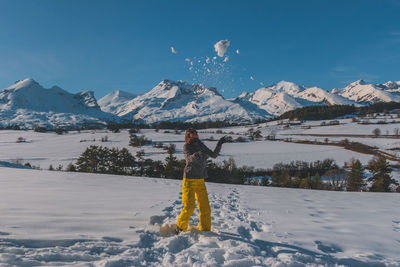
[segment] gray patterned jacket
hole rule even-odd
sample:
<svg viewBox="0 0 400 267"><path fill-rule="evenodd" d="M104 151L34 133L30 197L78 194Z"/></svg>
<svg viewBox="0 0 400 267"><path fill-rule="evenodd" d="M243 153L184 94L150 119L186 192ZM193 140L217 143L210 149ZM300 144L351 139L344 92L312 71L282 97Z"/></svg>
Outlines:
<svg viewBox="0 0 400 267"><path fill-rule="evenodd" d="M186 165L184 169L183 177L190 179L200 179L204 178L205 179L208 177L207 172L207 158L209 157L216 158L221 150L221 145L217 145L213 152L199 140L196 142L184 145L183 149L185 156L186 161Z"/></svg>

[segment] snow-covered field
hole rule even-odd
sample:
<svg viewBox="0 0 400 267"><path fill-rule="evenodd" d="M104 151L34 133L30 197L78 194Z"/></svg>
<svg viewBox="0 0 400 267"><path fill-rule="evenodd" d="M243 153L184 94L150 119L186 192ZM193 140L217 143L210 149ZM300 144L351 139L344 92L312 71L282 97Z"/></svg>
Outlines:
<svg viewBox="0 0 400 267"><path fill-rule="evenodd" d="M129 134L125 129L118 133L113 133L105 130L74 132L69 132L68 134L58 135L54 133L39 133L31 131L0 131L0 161L8 161L24 163L28 162L43 169L48 169L50 164L56 167L61 164L64 168L70 163L74 163L81 153L90 145L124 148L128 148L134 156L139 149L144 149L146 157L156 160L164 160L167 155L163 149L146 146L139 148L129 147ZM224 145L220 156L215 161L222 161L230 158L234 159L238 166L246 165L261 168L269 168L278 163L283 162L288 163L295 160L314 161L329 158L333 159L341 166L352 158L358 159L365 165L373 156L346 150L340 147L299 144L288 143L279 141L257 141L242 143L229 143ZM161 142L165 145L174 144L176 145L178 159L183 159L184 134L164 133L163 129L157 133L153 130L142 130L139 135L143 134L154 142ZM212 136L217 140L224 134L204 133L200 132L200 138L204 140ZM206 145L213 149L216 145L216 141L205 141ZM238 127L236 131L244 133L249 129ZM25 138L26 142L20 143L16 142L19 137ZM101 138L108 136L108 142L101 142ZM263 131L269 131L268 127Z"/></svg>
<svg viewBox="0 0 400 267"><path fill-rule="evenodd" d="M164 150L150 146L138 148L129 147L129 134L125 129L116 134L105 130L71 132L64 134L3 130L0 134L0 266L199 266L400 266L400 217L398 211L400 204L399 194L337 192L217 184L207 183L212 211L213 231L209 233L192 231L176 236L160 236L158 224L174 224L182 206L180 197L181 181L163 179L19 169L15 163L30 163L43 169L73 163L89 145L100 145L110 147L127 148L134 154L141 149L145 149L145 157L163 161L167 155ZM238 166L246 165L263 168L272 167L275 163L297 160L311 161L332 158L340 165L352 158L360 159L365 165L372 157L333 146L309 145L263 140L250 142L224 144L219 161L233 157ZM254 130L260 130L263 136L273 133L279 138L288 138L308 140L323 140L325 136L317 137L309 134L361 134L370 135L377 125L360 125L352 123L349 119L342 119L340 125L319 127L320 122L310 122L288 128L273 122L253 126ZM140 130L146 137L165 145L176 144L178 159L184 158L182 151L184 135L151 130ZM400 139L348 137L349 140L376 146L384 150L400 146ZM223 133L216 134L217 129L199 130L201 139L213 137L217 140L226 133L233 132L234 139L245 134L252 126L224 128ZM387 131L392 134L397 124L380 125L383 134ZM198 223L197 210L190 221L193 226ZM207 146L214 148L216 141L205 141ZM399 173L396 169L391 175L399 181ZM337 141L345 138L330 136L328 140ZM20 136L25 142L16 143ZM100 142L107 135L108 142Z"/></svg>
<svg viewBox="0 0 400 267"><path fill-rule="evenodd" d="M83 266L326 266L400 266L400 217L398 210L400 199L398 194L337 192L215 184L207 183L212 211L213 232L186 232L177 236L160 236L157 223L174 223L182 206L180 197L181 181L121 176L29 170L0 167L0 266L58 266L62 265ZM197 225L197 214L193 214L190 225Z"/></svg>

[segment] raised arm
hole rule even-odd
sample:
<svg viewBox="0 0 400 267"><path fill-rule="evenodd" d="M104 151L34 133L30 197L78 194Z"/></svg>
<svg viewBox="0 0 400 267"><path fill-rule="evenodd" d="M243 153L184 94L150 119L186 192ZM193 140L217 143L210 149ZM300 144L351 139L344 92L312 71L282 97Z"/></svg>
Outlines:
<svg viewBox="0 0 400 267"><path fill-rule="evenodd" d="M210 150L205 144L200 141L200 143L201 151L207 155L213 158L216 158L218 155L221 149L222 145L219 141L217 145L214 150L215 151Z"/></svg>

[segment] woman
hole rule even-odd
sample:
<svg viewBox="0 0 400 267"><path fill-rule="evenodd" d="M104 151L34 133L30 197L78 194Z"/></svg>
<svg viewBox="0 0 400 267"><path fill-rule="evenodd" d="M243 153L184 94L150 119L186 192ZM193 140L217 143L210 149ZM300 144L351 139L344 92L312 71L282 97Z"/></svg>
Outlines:
<svg viewBox="0 0 400 267"><path fill-rule="evenodd" d="M185 154L186 164L183 175L182 194L182 198L183 208L178 218L176 230L177 234L183 230L186 230L188 226L190 216L193 214L195 206L195 197L196 197L199 210L199 224L198 229L201 231L211 231L211 211L209 203L208 196L204 180L207 178L207 158L209 157L216 158L221 150L222 144L226 142L226 138L222 136L213 152L201 142L195 129L190 128L186 131L185 138L185 144L183 148L184 154Z"/></svg>

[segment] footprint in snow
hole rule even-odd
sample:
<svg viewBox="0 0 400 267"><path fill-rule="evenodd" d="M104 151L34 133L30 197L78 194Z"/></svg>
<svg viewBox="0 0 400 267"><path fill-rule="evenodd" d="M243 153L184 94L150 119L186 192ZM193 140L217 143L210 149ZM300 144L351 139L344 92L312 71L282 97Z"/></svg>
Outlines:
<svg viewBox="0 0 400 267"><path fill-rule="evenodd" d="M337 245L333 243L324 242L316 240L317 241L314 241L317 246L317 248L321 251L325 253L334 253L343 252L343 250Z"/></svg>
<svg viewBox="0 0 400 267"><path fill-rule="evenodd" d="M238 234L243 238L247 239L251 239L252 237L250 233L250 230L246 228L243 226L239 226L237 230Z"/></svg>
<svg viewBox="0 0 400 267"><path fill-rule="evenodd" d="M167 216L159 215L155 215L150 217L150 223L149 221L150 225L160 224L159 225L163 224L164 220L166 217Z"/></svg>

